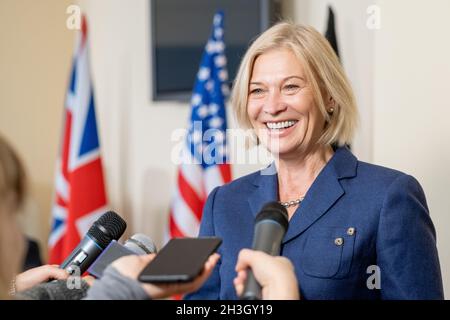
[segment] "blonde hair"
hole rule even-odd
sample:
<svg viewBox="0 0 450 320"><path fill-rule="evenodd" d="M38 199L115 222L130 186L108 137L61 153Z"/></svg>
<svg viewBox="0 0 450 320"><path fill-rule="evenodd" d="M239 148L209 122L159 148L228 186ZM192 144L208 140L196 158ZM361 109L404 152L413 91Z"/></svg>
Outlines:
<svg viewBox="0 0 450 320"><path fill-rule="evenodd" d="M15 230L11 227L12 215L16 213L23 204L26 191L25 178L25 171L17 155L8 143L0 136L0 299L6 299L10 298L8 293L11 282L15 274L18 270L14 270L16 266L11 261L19 261L19 257L13 255L18 255L17 248L11 245L11 241L10 236Z"/></svg>
<svg viewBox="0 0 450 320"><path fill-rule="evenodd" d="M254 63L257 57L271 50L285 48L290 49L299 60L304 68L307 83L311 87L315 103L318 107L326 122L326 126L318 142L324 144L336 144L340 146L351 143L358 120L358 113L355 98L350 83L345 74L337 56L327 40L317 31L311 27L286 22L282 22L273 26L258 37L250 46L242 60L234 84L231 96L231 102L235 110L236 117L240 125L245 128L252 128L247 112L247 104L249 85ZM328 113L327 108L327 98L332 98L334 102L334 112Z"/></svg>

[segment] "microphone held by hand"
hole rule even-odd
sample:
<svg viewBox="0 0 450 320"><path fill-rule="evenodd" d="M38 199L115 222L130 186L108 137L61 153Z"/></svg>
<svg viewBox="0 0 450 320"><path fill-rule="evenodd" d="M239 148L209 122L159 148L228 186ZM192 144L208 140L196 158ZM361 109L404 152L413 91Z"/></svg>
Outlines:
<svg viewBox="0 0 450 320"><path fill-rule="evenodd" d="M286 209L282 205L277 202L270 202L265 205L255 219L255 225L252 249L262 251L271 255L279 255L281 243L288 227L288 215ZM247 279L244 288L244 290L240 298L246 300L261 300L261 287L255 278L252 271L248 269L247 274Z"/></svg>
<svg viewBox="0 0 450 320"><path fill-rule="evenodd" d="M126 228L126 223L119 215L112 211L108 211L95 221L80 243L72 252L61 265L61 268L66 270L70 274L78 273L80 275L86 271L92 263L109 244L113 240L118 240L124 232Z"/></svg>

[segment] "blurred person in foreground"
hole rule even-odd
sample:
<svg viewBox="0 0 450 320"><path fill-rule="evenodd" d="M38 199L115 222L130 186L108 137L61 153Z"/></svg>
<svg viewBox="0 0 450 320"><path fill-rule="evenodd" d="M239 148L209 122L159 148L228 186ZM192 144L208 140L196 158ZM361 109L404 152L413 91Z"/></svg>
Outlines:
<svg viewBox="0 0 450 320"><path fill-rule="evenodd" d="M23 166L17 155L10 145L0 136L0 299L7 299L11 298L11 293L28 289L35 285L51 279L63 279L67 277L66 273L55 266L46 265L31 269L22 273L18 273L22 270L26 249L26 240L18 225L17 219L18 215L24 204L26 195L26 186L25 171Z"/></svg>

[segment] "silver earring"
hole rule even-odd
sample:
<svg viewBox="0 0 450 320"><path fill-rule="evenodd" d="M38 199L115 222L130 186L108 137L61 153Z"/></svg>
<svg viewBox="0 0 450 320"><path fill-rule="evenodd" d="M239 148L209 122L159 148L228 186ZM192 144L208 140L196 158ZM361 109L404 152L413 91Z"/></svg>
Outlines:
<svg viewBox="0 0 450 320"><path fill-rule="evenodd" d="M334 109L332 106L329 110L329 112L331 115L334 111Z"/></svg>

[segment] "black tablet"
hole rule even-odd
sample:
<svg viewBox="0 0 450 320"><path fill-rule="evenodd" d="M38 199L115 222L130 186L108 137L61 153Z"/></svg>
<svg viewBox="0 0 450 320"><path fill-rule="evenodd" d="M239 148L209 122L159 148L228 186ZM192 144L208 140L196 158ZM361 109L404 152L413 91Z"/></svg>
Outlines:
<svg viewBox="0 0 450 320"><path fill-rule="evenodd" d="M202 271L205 263L211 254L213 254L221 244L222 240L216 237L206 237L202 238L178 238L170 240L161 250L157 255L143 270L139 276L139 281L144 282L160 283L181 282L189 282L195 279Z"/></svg>

